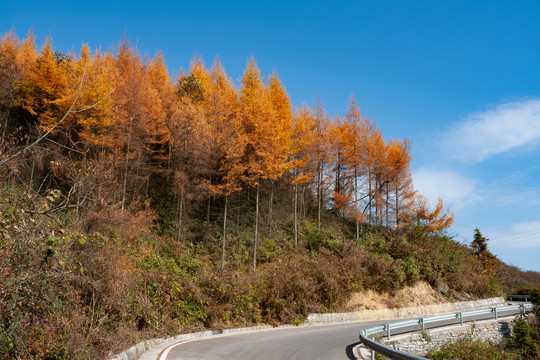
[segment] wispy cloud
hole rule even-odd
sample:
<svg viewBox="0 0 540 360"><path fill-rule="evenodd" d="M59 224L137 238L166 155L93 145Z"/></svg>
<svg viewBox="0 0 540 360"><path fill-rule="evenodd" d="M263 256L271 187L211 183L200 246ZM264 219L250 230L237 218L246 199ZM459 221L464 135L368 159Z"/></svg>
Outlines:
<svg viewBox="0 0 540 360"><path fill-rule="evenodd" d="M508 249L513 249L540 248L540 221L513 224L510 231L506 233L495 234L491 236L490 244L495 248Z"/></svg>
<svg viewBox="0 0 540 360"><path fill-rule="evenodd" d="M505 103L487 111L471 113L463 122L455 124L448 133L443 136L442 142L444 147L452 157L460 161L471 163L477 163L499 154L515 149L536 144L540 139L540 99L530 99L522 101Z"/></svg>
<svg viewBox="0 0 540 360"><path fill-rule="evenodd" d="M455 171L426 168L422 168L414 171L412 175L415 188L423 195L427 197L432 203L436 202L438 197L442 198L445 203L451 205L453 209L460 209L473 202L477 201L480 197L478 190L478 181L474 179L467 177L460 173Z"/></svg>

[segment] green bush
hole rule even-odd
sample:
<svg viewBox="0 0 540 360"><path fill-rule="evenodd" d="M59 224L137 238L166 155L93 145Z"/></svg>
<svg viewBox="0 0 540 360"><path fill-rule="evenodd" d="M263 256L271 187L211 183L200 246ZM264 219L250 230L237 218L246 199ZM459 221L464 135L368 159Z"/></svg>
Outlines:
<svg viewBox="0 0 540 360"><path fill-rule="evenodd" d="M491 343L486 343L466 337L463 337L447 343L438 349L434 351L429 352L426 356L431 359L436 360L506 360L519 359L520 357L516 354L505 350Z"/></svg>

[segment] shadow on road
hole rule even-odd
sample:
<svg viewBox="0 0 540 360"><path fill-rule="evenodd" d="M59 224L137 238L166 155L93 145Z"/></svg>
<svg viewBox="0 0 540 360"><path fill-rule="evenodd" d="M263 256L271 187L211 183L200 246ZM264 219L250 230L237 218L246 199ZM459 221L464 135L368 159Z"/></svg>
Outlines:
<svg viewBox="0 0 540 360"><path fill-rule="evenodd" d="M361 342L361 341L354 343L347 346L346 349L346 354L348 358L348 359L355 360L356 360L356 358L353 353L353 348L362 343Z"/></svg>

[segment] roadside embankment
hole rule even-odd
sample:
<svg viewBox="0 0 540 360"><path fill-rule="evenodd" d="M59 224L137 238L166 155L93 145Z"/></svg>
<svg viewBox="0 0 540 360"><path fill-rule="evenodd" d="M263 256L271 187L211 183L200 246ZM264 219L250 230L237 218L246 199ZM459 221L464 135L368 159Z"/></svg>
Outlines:
<svg viewBox="0 0 540 360"><path fill-rule="evenodd" d="M361 311L345 313L321 314L310 314L302 326L307 326L367 320L378 320L428 316L447 312L471 310L499 306L506 304L505 300L501 297L473 301L428 305L398 309L365 310ZM234 329L204 331L187 334L181 334L168 338L160 338L143 341L133 346L125 351L110 358L110 360L139 360L144 353L145 357L156 359L161 350L173 343L183 341L232 333L249 332L272 328L272 326L266 325ZM151 352L153 356L147 356Z"/></svg>

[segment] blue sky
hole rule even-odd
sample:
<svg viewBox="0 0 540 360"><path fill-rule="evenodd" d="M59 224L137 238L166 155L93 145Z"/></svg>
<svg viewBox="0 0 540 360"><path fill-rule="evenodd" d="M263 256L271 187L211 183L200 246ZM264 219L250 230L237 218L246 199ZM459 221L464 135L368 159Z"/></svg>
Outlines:
<svg viewBox="0 0 540 360"><path fill-rule="evenodd" d="M209 64L217 54L233 80L240 77L248 57L253 55L264 73L277 69L294 105L311 104L318 92L330 114L344 114L349 96L354 93L364 114L374 119L386 137L407 138L413 141L413 175L416 187L434 202L439 195L455 211L456 219L452 232L457 240L470 243L475 226L489 239L489 247L502 260L526 270L540 271L540 23L540 1L535 1L265 1L246 1L109 1L80 2L57 1L10 1L2 5L0 16L0 33L14 28L21 37L32 27L40 44L50 33L56 49L78 51L83 43L106 50L118 43L125 34L142 52L153 56L158 49L164 52L171 73L187 67L194 54L200 54Z"/></svg>

